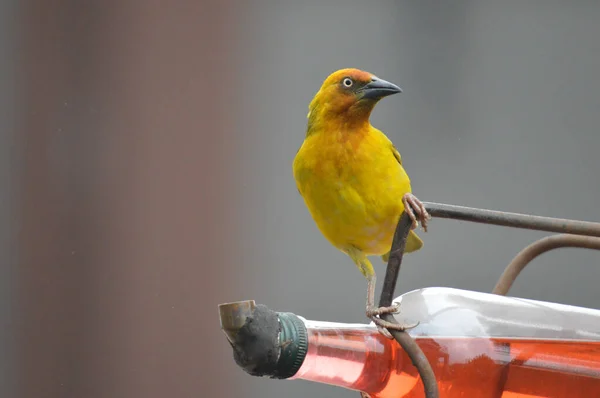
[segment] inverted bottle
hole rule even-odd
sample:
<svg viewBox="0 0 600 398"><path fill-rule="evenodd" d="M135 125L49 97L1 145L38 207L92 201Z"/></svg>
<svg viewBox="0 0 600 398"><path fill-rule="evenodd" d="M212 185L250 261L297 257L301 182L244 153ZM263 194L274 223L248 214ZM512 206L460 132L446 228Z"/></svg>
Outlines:
<svg viewBox="0 0 600 398"><path fill-rule="evenodd" d="M446 288L426 288L407 293L397 299L401 304L401 311L395 318L400 323L421 322L409 332L423 351L434 370L441 397L502 397L506 398L563 397L600 397L600 311L563 305ZM278 378L308 380L366 392L374 398L423 397L423 387L417 371L396 341L384 338L373 325L333 323L308 320L290 313L272 313L269 322L266 307L257 306L258 315L247 319L237 318L238 324L245 324L229 334L238 364L251 374ZM275 345L250 348L246 342L262 339ZM246 359L263 357L269 352L278 354L259 364ZM272 330L270 337L260 336L262 330ZM223 316L227 305L221 307Z"/></svg>

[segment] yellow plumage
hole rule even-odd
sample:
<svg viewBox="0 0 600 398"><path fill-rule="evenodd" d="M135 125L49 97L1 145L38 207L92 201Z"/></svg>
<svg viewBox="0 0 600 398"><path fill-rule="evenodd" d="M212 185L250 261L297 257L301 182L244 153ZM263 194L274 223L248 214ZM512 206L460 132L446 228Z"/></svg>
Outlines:
<svg viewBox="0 0 600 398"><path fill-rule="evenodd" d="M309 106L308 125L305 139L293 162L293 172L297 187L318 228L333 246L349 255L369 282L367 314L373 316L373 302L375 273L366 255L378 255L387 260L397 222L404 209L403 196L411 191L410 180L403 167L400 155L388 137L370 124L369 117L374 106L381 97L401 91L397 87L366 72L354 69L344 69L334 73L327 78ZM408 238L405 252L412 252L421 248L424 242L411 230Z"/></svg>
<svg viewBox="0 0 600 398"><path fill-rule="evenodd" d="M294 175L299 190L315 222L320 230L333 246L345 252L352 248L357 249L367 255L383 255L389 252L394 232L399 218L404 209L401 196L411 191L410 180L402 166L400 155L389 139L380 131L369 125L365 130L348 132L336 131L322 132L308 136L298 152L293 165ZM405 252L410 252L420 249L423 243L412 230L409 235Z"/></svg>

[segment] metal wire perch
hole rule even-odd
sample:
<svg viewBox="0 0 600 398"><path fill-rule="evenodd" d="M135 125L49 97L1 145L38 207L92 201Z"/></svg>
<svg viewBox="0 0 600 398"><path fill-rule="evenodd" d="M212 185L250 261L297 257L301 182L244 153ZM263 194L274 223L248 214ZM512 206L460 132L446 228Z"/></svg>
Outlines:
<svg viewBox="0 0 600 398"><path fill-rule="evenodd" d="M424 202L425 207L432 217L451 219L502 226L558 233L563 234L545 238L534 243L519 253L507 267L494 288L494 294L506 294L519 274L532 259L549 250L561 247L576 247L594 249L600 249L600 223L544 217L443 204ZM393 299L407 237L412 225L411 221L407 214L403 212L396 228L379 303L380 306L390 306ZM410 335L404 331L389 330L394 337L406 352L417 369L423 383L426 398L437 398L439 394L434 372L423 352ZM381 317L390 322L395 322L394 318L390 313Z"/></svg>

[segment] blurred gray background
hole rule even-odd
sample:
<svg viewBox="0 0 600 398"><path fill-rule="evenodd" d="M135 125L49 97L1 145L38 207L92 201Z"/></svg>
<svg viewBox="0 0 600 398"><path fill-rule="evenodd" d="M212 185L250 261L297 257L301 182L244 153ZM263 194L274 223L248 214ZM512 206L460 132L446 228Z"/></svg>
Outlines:
<svg viewBox="0 0 600 398"><path fill-rule="evenodd" d="M550 216L598 221L600 125L600 4L590 1L418 1L247 2L128 0L115 1L15 0L2 3L2 128L0 147L0 243L3 265L0 276L0 397L262 397L357 397L356 392L300 381L277 381L249 377L235 365L230 348L219 328L218 303L251 298L276 310L291 311L311 319L364 323L365 280L348 258L331 247L315 227L292 179L291 163L304 137L307 105L327 74L344 67L360 67L401 86L405 93L382 100L372 115L372 124L386 132L400 150L416 195L422 200ZM546 234L444 220L433 220L422 251L406 257L396 294L426 286L446 286L490 292L506 264L521 248ZM599 253L566 248L540 257L519 278L510 295L598 308ZM374 263L381 282L386 268L377 258Z"/></svg>

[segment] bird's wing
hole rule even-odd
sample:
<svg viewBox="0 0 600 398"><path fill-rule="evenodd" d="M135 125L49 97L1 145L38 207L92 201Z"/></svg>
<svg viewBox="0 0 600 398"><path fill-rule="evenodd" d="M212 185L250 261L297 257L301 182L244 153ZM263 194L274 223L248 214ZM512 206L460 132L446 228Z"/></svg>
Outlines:
<svg viewBox="0 0 600 398"><path fill-rule="evenodd" d="M396 148L392 143L391 145L391 149L394 156L397 160L400 165L402 165L401 155L400 154Z"/></svg>
<svg viewBox="0 0 600 398"><path fill-rule="evenodd" d="M297 190L301 197L303 197L301 190L300 192L300 187L298 171L299 162L298 153L299 155L301 148L302 150L302 145L297 151L296 155L294 159L292 167Z"/></svg>

